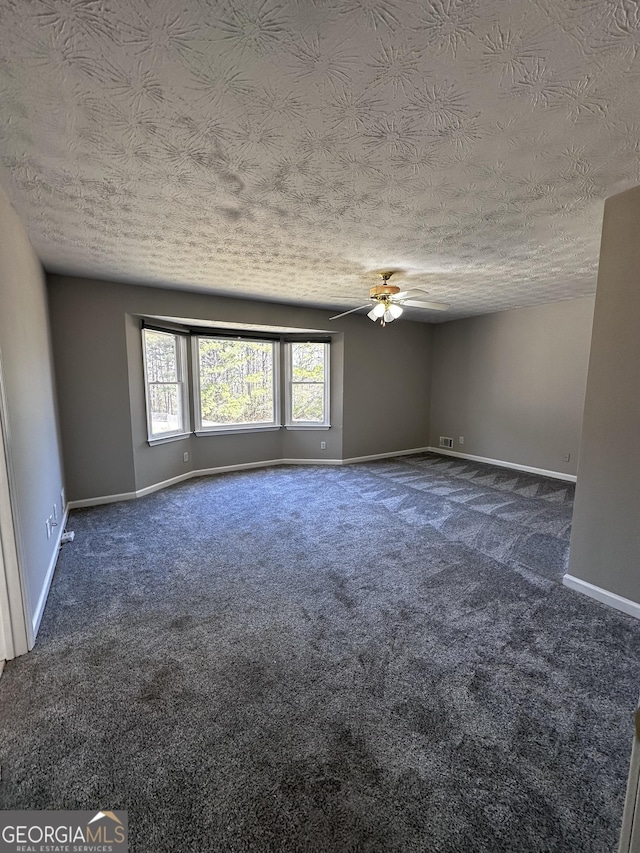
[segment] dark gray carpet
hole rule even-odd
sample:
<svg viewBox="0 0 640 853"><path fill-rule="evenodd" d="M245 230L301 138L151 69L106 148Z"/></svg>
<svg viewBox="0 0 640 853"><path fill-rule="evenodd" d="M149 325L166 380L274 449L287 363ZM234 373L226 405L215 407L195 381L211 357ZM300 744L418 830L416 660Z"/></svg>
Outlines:
<svg viewBox="0 0 640 853"><path fill-rule="evenodd" d="M573 488L562 482L427 454L334 469L309 467L266 469L191 481L140 500L72 512L75 543L63 547L35 652L9 663L0 682L1 766L0 805L4 808L127 808L135 853L173 851L399 851L520 853L614 851L619 830L632 734L631 719L640 683L640 624L561 586L569 539Z"/></svg>

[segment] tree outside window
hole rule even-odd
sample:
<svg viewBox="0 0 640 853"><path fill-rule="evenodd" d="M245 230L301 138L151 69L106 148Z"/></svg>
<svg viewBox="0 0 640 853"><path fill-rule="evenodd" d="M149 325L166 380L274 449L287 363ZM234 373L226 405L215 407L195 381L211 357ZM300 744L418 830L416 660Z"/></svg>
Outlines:
<svg viewBox="0 0 640 853"><path fill-rule="evenodd" d="M328 425L328 360L329 344L314 342L292 342L288 344L289 362L288 368L289 378L288 413L288 425L314 425L321 426Z"/></svg>
<svg viewBox="0 0 640 853"><path fill-rule="evenodd" d="M230 426L274 425L276 421L275 372L275 345L273 341L237 340L218 338L197 338L199 401L200 423L202 429Z"/></svg>
<svg viewBox="0 0 640 853"><path fill-rule="evenodd" d="M288 341L281 340L182 333L142 328L149 443L156 443L189 433L189 388L194 392L193 406L197 433L207 433L275 429L283 425L290 429L329 429L329 343L314 341ZM187 358L186 342L192 340L190 367ZM284 374L281 382L281 360Z"/></svg>
<svg viewBox="0 0 640 853"><path fill-rule="evenodd" d="M147 329L143 329L143 345L145 365L148 435L152 439L182 434L188 431L188 408L186 398L186 375L185 342L183 336Z"/></svg>

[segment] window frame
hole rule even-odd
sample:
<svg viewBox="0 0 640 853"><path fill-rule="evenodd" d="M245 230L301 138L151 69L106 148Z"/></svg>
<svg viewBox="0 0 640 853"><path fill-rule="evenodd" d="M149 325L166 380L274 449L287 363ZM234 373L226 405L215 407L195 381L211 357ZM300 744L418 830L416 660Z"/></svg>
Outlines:
<svg viewBox="0 0 640 853"><path fill-rule="evenodd" d="M194 331L191 336L192 350L192 380L194 407L195 431L196 436L230 433L249 433L280 430L282 426L281 417L280 370L280 341L276 339L248 335L200 334ZM273 419L269 422L241 423L206 426L202 423L200 364L199 341L212 339L219 340L267 343L272 346L272 385Z"/></svg>
<svg viewBox="0 0 640 853"><path fill-rule="evenodd" d="M189 401L189 387L187 345L187 335L171 330L143 326L141 330L143 357L143 370L145 401L147 434L147 440L150 446L167 442L184 439L191 434L191 425ZM165 385L178 386L178 396L181 405L182 421L180 429L159 433L154 433L151 407L150 385ZM146 333L161 334L174 338L176 358L176 372L177 380L173 382L149 381L147 346L147 338Z"/></svg>
<svg viewBox="0 0 640 853"><path fill-rule="evenodd" d="M285 341L284 349L285 355L285 418L284 425L286 429L293 430L299 429L304 430L326 430L330 428L330 356L331 344L327 341L312 340L305 340ZM324 377L323 382L297 381L293 379L293 346L302 344L313 344L324 347ZM324 390L323 397L323 407L324 417L322 422L314 421L293 421L293 385L322 385Z"/></svg>

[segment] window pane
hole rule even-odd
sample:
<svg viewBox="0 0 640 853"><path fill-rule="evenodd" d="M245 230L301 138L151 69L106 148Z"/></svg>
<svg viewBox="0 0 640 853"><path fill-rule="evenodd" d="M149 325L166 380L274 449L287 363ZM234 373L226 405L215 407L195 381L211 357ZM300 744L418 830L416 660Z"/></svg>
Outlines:
<svg viewBox="0 0 640 853"><path fill-rule="evenodd" d="M273 343L269 342L240 340L198 339L199 361L201 421L203 427L236 424L274 423Z"/></svg>
<svg viewBox="0 0 640 853"><path fill-rule="evenodd" d="M153 435L182 430L182 410L180 388L177 384L171 384L149 385L149 400L151 409L150 416Z"/></svg>
<svg viewBox="0 0 640 853"><path fill-rule="evenodd" d="M149 382L178 382L178 372L177 343L176 336L165 333L145 330L145 341L147 372L147 378Z"/></svg>
<svg viewBox="0 0 640 853"><path fill-rule="evenodd" d="M293 381L305 381L324 382L324 370L325 344L319 343L293 343L291 356L292 358L292 377Z"/></svg>
<svg viewBox="0 0 640 853"><path fill-rule="evenodd" d="M292 387L292 421L313 422L324 423L324 385L318 385L294 384Z"/></svg>
<svg viewBox="0 0 640 853"><path fill-rule="evenodd" d="M149 439L175 434L180 434L188 430L188 407L185 372L186 367L184 338L175 334L144 329L143 334L146 372L145 378L146 386L148 429Z"/></svg>

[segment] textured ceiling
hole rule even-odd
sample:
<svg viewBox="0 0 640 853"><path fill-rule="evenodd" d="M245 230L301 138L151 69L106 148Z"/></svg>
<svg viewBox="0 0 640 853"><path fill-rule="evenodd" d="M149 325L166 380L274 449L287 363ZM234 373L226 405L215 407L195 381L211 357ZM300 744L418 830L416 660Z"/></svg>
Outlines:
<svg viewBox="0 0 640 853"><path fill-rule="evenodd" d="M0 0L0 150L10 195L47 269L344 309L366 302L372 270L397 266L415 272L409 283L429 289L431 299L452 304L448 313L411 312L410 316L434 321L591 294L595 289L602 203L606 194L640 181L640 5L634 0L237 0Z"/></svg>

